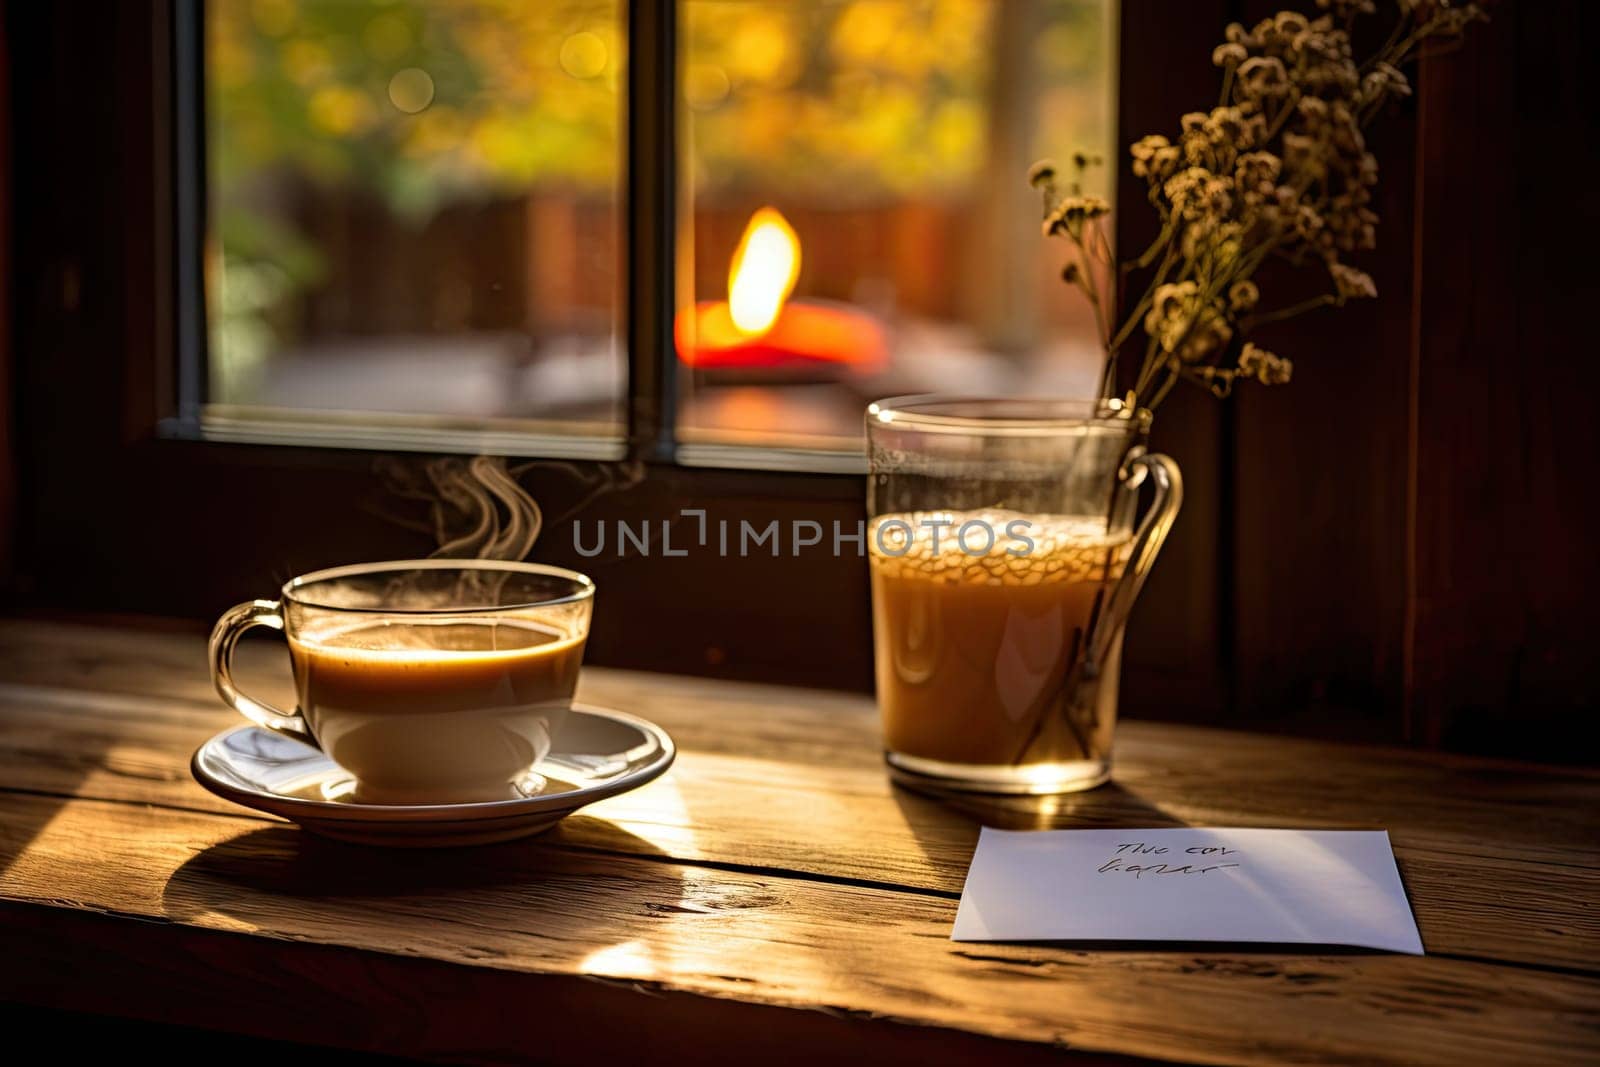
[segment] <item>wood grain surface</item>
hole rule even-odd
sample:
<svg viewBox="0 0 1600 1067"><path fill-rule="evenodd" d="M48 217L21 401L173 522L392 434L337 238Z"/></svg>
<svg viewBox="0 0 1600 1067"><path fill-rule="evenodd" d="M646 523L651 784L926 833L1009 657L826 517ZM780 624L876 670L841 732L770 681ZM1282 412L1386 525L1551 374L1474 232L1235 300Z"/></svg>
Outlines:
<svg viewBox="0 0 1600 1067"><path fill-rule="evenodd" d="M682 755L666 779L592 807L538 839L467 851L410 853L334 845L210 796L187 777L191 750L235 719L211 694L199 637L126 625L114 629L0 621L0 917L9 959L0 970L0 997L372 1050L473 1059L580 1059L603 1047L626 1056L616 1014L633 1011L643 1034L715 1045L716 1058L799 1059L842 1047L958 1063L1076 1053L1182 1062L1593 1062L1600 1053L1600 776L1584 771L1135 723L1119 735L1117 785L1047 805L1021 801L952 806L891 787L880 767L871 702L840 694L599 670L586 671L582 698L649 716L675 735ZM1324 950L1295 954L1217 946L956 945L947 936L979 825L1017 826L1213 825L1388 828L1429 955L1419 958ZM240 674L264 696L282 695L285 677L271 644L255 645ZM604 1034L587 1044L549 1030L590 1023Z"/></svg>

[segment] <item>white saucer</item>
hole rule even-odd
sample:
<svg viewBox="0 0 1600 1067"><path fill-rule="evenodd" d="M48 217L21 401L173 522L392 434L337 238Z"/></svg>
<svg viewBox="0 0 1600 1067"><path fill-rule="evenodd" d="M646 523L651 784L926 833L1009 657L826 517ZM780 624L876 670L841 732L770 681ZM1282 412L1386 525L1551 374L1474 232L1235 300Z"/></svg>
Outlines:
<svg viewBox="0 0 1600 1067"><path fill-rule="evenodd" d="M554 749L521 787L527 795L512 799L476 803L402 806L360 804L339 798L350 794L351 776L320 751L292 739L249 724L216 735L197 750L191 761L191 772L203 787L224 799L291 820L311 832L345 841L400 847L427 847L481 844L508 840L541 831L587 804L636 788L662 775L675 759L675 746L664 730L640 718L591 706L574 706L557 737Z"/></svg>

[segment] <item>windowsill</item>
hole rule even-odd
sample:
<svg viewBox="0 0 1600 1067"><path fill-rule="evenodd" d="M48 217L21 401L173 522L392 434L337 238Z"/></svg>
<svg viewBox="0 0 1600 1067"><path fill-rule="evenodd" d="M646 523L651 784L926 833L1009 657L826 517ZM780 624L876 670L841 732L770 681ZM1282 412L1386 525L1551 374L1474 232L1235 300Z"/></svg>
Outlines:
<svg viewBox="0 0 1600 1067"><path fill-rule="evenodd" d="M496 420L491 423L423 415L336 411L299 412L224 405L207 405L196 423L176 423L162 427L166 435L222 442L382 451L528 456L612 462L625 458L626 448L620 424L596 421Z"/></svg>
<svg viewBox="0 0 1600 1067"><path fill-rule="evenodd" d="M686 443L678 446L676 457L679 464L690 467L840 474L865 476L868 470L865 454L862 450L784 448L705 443Z"/></svg>
<svg viewBox="0 0 1600 1067"><path fill-rule="evenodd" d="M626 445L620 425L597 422L546 420L498 420L488 423L423 415L338 411L303 412L229 405L208 405L197 420L168 420L160 426L163 437L231 443L366 451L493 455L614 462L626 459ZM696 468L811 473L864 476L868 470L864 453L844 439L826 438L822 448L695 441L679 444L674 458L679 465Z"/></svg>

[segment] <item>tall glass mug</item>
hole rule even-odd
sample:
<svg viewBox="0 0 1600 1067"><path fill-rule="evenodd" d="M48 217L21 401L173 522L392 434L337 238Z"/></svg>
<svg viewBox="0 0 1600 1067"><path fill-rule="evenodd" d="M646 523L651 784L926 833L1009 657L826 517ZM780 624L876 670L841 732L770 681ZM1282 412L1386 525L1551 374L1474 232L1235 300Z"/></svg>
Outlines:
<svg viewBox="0 0 1600 1067"><path fill-rule="evenodd" d="M870 466L868 510L877 689L891 774L910 784L979 792L1049 794L1092 788L1109 779L1124 622L1181 505L1181 478L1171 458L1145 452L1149 415L1105 402L923 396L879 401L866 411ZM1135 529L1138 488L1148 481L1154 498Z"/></svg>

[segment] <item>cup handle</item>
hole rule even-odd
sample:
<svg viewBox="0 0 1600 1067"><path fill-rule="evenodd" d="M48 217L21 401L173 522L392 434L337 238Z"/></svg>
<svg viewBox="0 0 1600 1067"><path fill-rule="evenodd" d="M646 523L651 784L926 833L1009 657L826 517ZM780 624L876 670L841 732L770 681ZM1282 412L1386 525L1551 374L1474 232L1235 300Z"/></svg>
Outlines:
<svg viewBox="0 0 1600 1067"><path fill-rule="evenodd" d="M239 639L250 628L261 626L282 632L285 626L279 601L256 600L235 605L220 617L212 633L209 644L209 655L212 678L217 692L225 703L259 726L310 745L317 746L306 721L300 711L286 712L243 694L234 684L232 676L232 656Z"/></svg>
<svg viewBox="0 0 1600 1067"><path fill-rule="evenodd" d="M1181 506L1183 494L1182 478L1178 465L1167 455L1139 452L1125 463L1123 477L1129 479L1133 492L1148 477L1154 488L1154 497L1151 506L1136 531L1132 548L1122 576L1113 588L1092 634L1084 663L1090 673L1098 671L1116 635L1124 624Z"/></svg>

